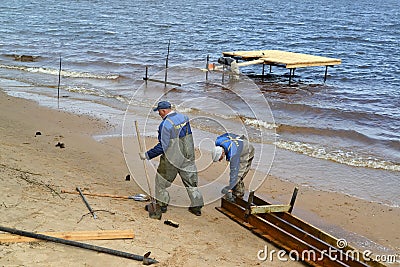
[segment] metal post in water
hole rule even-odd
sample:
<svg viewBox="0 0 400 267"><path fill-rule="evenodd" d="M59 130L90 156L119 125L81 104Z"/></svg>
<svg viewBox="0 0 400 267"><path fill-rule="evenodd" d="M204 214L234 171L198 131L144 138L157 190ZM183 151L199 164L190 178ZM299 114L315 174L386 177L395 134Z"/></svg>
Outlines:
<svg viewBox="0 0 400 267"><path fill-rule="evenodd" d="M168 63L169 58L170 46L170 41L169 39L168 48L166 60L166 64L165 75L165 87L167 83L167 79Z"/></svg>
<svg viewBox="0 0 400 267"><path fill-rule="evenodd" d="M61 72L62 65L61 58L61 54L59 58L60 59L59 62L59 66L58 81L57 97L58 107L59 110L59 106L60 92L60 88Z"/></svg>
<svg viewBox="0 0 400 267"><path fill-rule="evenodd" d="M264 75L265 69L265 65L263 62L262 73L262 82L264 82Z"/></svg>
<svg viewBox="0 0 400 267"><path fill-rule="evenodd" d="M222 75L222 85L224 83L224 79L225 69L225 64L223 64Z"/></svg>
<svg viewBox="0 0 400 267"><path fill-rule="evenodd" d="M206 82L208 79L209 65L209 55L207 55L206 66Z"/></svg>
<svg viewBox="0 0 400 267"><path fill-rule="evenodd" d="M146 66L145 71L145 75L144 79L146 82L147 84L148 76L148 66Z"/></svg>

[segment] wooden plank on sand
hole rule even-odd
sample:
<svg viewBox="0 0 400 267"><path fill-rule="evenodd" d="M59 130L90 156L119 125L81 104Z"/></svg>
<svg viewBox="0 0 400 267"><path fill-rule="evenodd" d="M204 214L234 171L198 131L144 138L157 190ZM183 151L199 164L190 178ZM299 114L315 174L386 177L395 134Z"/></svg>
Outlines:
<svg viewBox="0 0 400 267"><path fill-rule="evenodd" d="M251 209L251 214L267 213L282 212L288 212L291 206L289 205L264 205L262 206L252 206Z"/></svg>
<svg viewBox="0 0 400 267"><path fill-rule="evenodd" d="M99 231L85 231L63 232L42 232L37 234L41 234L54 237L61 238L68 240L73 240L77 241L82 240L99 240L122 239L130 239L134 238L134 234L133 230L103 230ZM10 234L0 234L0 243L17 242L33 242L42 241L38 239Z"/></svg>

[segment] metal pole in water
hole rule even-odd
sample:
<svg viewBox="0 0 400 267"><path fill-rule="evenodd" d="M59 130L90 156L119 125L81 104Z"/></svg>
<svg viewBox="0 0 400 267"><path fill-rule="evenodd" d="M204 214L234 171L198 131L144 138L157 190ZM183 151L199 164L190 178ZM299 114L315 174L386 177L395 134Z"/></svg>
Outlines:
<svg viewBox="0 0 400 267"><path fill-rule="evenodd" d="M166 60L166 64L165 75L165 87L167 83L167 78L168 64L170 49L170 41L169 39L168 48Z"/></svg>
<svg viewBox="0 0 400 267"><path fill-rule="evenodd" d="M59 61L59 66L58 81L57 97L58 107L59 110L59 106L60 92L60 86L61 72L62 64L61 60L61 56L60 54Z"/></svg>
<svg viewBox="0 0 400 267"><path fill-rule="evenodd" d="M209 65L209 55L207 55L206 66L206 82L208 79Z"/></svg>

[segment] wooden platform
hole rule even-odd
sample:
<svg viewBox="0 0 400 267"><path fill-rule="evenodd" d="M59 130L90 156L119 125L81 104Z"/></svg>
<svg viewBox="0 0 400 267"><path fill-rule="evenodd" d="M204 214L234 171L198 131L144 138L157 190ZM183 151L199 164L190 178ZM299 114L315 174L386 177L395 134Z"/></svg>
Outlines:
<svg viewBox="0 0 400 267"><path fill-rule="evenodd" d="M324 82L326 81L327 71L328 66L332 66L341 64L341 59L331 58L325 57L306 54L283 51L279 50L259 50L257 51L240 51L222 52L224 57L228 57L235 58L238 62L238 67L258 64L269 65L270 67L270 73L271 71L271 66L283 67L290 70L289 83L291 82L291 79L294 74L294 70L297 68L309 67L322 66L326 66ZM263 76L264 74L264 66L263 68Z"/></svg>
<svg viewBox="0 0 400 267"><path fill-rule="evenodd" d="M223 56L228 57L232 57L246 61L251 61L256 60L255 64L279 65L283 65L288 69L292 68L296 68L318 66L331 66L341 64L341 59L331 58L298 53L276 50L261 50L257 51L243 51L223 52Z"/></svg>

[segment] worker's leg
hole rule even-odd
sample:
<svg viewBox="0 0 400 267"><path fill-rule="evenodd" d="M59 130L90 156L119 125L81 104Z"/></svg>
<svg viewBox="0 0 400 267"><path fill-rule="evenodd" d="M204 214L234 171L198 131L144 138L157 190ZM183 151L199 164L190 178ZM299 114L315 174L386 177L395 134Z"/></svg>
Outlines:
<svg viewBox="0 0 400 267"><path fill-rule="evenodd" d="M170 187L176 176L178 171L176 167L174 166L167 160L166 159L164 155L163 154L160 158L160 163L158 167L155 182L155 196L160 206L167 206L170 200L170 197L168 192L166 189Z"/></svg>
<svg viewBox="0 0 400 267"><path fill-rule="evenodd" d="M185 165L179 171L179 173L186 188L189 197L191 201L191 207L196 207L194 208L201 209L204 205L203 198L201 193L198 188L198 180L197 169L195 165L194 161L190 161L183 164Z"/></svg>
<svg viewBox="0 0 400 267"><path fill-rule="evenodd" d="M243 180L239 180L236 185L233 189L233 194L235 197L242 198L244 197L245 190L245 186Z"/></svg>
<svg viewBox="0 0 400 267"><path fill-rule="evenodd" d="M241 158L238 176L239 178L238 182L234 188L233 189L233 193L236 197L243 198L245 191L245 186L243 181L250 169L254 156L254 148L253 146L249 144L247 153L241 156Z"/></svg>

